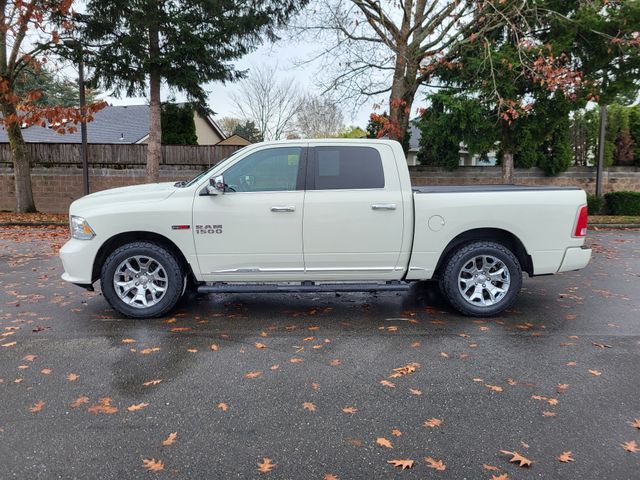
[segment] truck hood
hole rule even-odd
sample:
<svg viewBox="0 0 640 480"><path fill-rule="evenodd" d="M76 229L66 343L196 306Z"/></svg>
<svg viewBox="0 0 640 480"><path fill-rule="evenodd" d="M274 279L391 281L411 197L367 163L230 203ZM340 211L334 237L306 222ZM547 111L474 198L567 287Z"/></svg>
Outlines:
<svg viewBox="0 0 640 480"><path fill-rule="evenodd" d="M160 183L146 184L115 188L101 191L85 196L73 202L70 208L70 213L76 213L99 206L133 202L158 202L166 199L176 191L175 182L164 182Z"/></svg>

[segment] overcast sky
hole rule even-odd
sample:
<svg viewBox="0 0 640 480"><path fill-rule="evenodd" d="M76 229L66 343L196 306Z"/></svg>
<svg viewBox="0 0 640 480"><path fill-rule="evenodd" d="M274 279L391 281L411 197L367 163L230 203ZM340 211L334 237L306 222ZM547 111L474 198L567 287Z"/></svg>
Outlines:
<svg viewBox="0 0 640 480"><path fill-rule="evenodd" d="M281 78L294 80L304 91L319 94L321 90L314 80L319 74L319 66L315 64L309 64L302 67L295 66L298 61L313 58L315 47L308 44L280 41L275 44L268 43L260 47L254 52L244 57L236 63L237 68L241 70L264 64L270 65L277 64L279 68ZM224 84L217 82L206 85L206 89L209 93L209 105L216 114L214 118L218 119L225 116L237 116L231 100L231 93L239 88L237 83ZM378 103L387 97L372 99L360 108L355 108L351 105L342 105L345 125L353 124L365 128L374 103ZM105 98L109 103L117 105L136 104L146 103L147 99L143 97L131 98L118 98L109 96ZM162 98L165 102L172 95L168 89L163 88ZM185 97L175 92L176 101L184 101Z"/></svg>

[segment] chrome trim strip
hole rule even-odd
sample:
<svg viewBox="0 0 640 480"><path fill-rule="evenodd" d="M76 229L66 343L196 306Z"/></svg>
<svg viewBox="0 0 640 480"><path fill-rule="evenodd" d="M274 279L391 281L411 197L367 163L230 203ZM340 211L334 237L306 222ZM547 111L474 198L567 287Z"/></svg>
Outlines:
<svg viewBox="0 0 640 480"><path fill-rule="evenodd" d="M317 268L306 268L306 272L358 272L362 271L371 272L389 272L394 271L395 267L319 267Z"/></svg>
<svg viewBox="0 0 640 480"><path fill-rule="evenodd" d="M247 273L262 273L266 272L271 273L283 273L300 272L304 272L304 268L269 268L247 267L242 268L218 270L213 272L205 273L205 275L220 274Z"/></svg>

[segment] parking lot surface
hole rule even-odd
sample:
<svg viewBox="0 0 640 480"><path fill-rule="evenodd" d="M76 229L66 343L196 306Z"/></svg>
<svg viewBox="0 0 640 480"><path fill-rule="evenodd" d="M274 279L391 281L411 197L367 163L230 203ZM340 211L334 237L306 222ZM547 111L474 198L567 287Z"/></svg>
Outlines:
<svg viewBox="0 0 640 480"><path fill-rule="evenodd" d="M90 293L60 281L61 265L55 253L67 236L66 228L0 228L0 477L25 479L76 478L121 479L125 478L418 479L639 479L640 445L640 231L589 231L594 257L589 267L579 272L525 279L522 293L512 310L497 319L462 318L445 304L433 284L418 284L407 293L353 294L242 294L187 297L170 317L143 321L118 318L98 292ZM510 461L516 453L532 462L528 467Z"/></svg>

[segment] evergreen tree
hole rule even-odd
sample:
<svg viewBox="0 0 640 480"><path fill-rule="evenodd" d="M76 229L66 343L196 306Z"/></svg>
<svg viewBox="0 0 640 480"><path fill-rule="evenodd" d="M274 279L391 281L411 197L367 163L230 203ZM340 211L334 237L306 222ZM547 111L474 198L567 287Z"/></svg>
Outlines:
<svg viewBox="0 0 640 480"><path fill-rule="evenodd" d="M233 133L238 135L253 143L260 142L264 140L259 130L253 121L246 121L245 123L241 123L237 125L233 131Z"/></svg>
<svg viewBox="0 0 640 480"><path fill-rule="evenodd" d="M197 137L194 117L196 110L194 106L189 104L181 105L177 105L173 103L164 103L162 106L161 116L162 136L162 143L168 145L197 145Z"/></svg>
<svg viewBox="0 0 640 480"><path fill-rule="evenodd" d="M240 58L261 43L263 35L275 40L274 28L282 24L294 13L306 4L306 0L198 0L190 1L168 0L88 0L84 17L83 35L85 42L93 47L87 59L104 88L128 95L145 94L149 85L150 119L147 165L148 181L157 181L159 173L161 134L161 107L160 88L162 81L173 89L183 92L201 108L206 108L207 93L203 87L205 83L213 81L232 81L241 77L243 72L237 70L231 61Z"/></svg>

